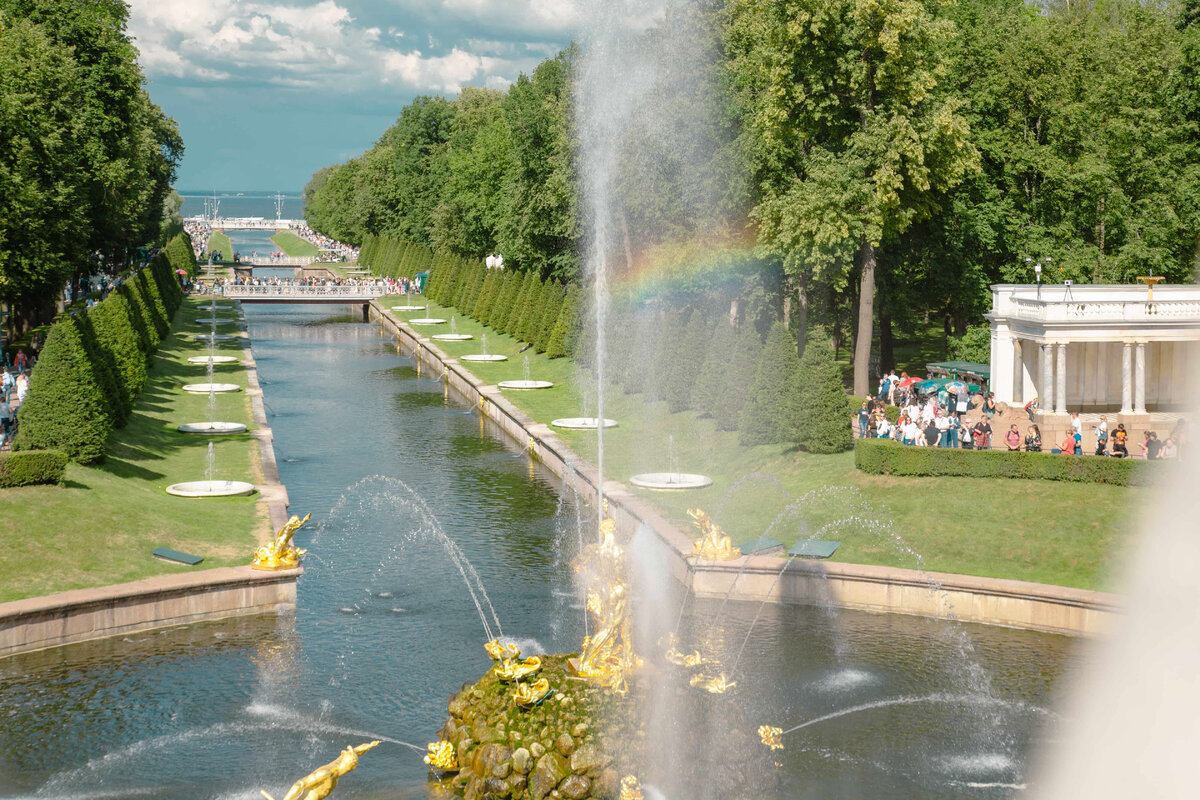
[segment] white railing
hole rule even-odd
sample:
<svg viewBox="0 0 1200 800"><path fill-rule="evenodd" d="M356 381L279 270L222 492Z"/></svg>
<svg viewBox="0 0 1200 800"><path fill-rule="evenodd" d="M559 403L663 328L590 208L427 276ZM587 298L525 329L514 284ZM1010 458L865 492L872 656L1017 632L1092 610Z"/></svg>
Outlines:
<svg viewBox="0 0 1200 800"><path fill-rule="evenodd" d="M306 266L319 261L321 256L310 256L298 257L290 256L274 257L269 256L239 256L238 265L287 268L293 266Z"/></svg>
<svg viewBox="0 0 1200 800"><path fill-rule="evenodd" d="M223 289L224 296L231 299L249 300L260 299L274 299L283 300L290 299L316 301L321 300L335 301L346 300L370 300L386 295L388 290L384 286L368 284L346 285L285 285L226 285Z"/></svg>
<svg viewBox="0 0 1200 800"><path fill-rule="evenodd" d="M200 216L194 216L186 218L186 222L193 222L208 225L215 230L286 230L301 227L304 223L303 219L271 219L259 217L235 218L211 218Z"/></svg>
<svg viewBox="0 0 1200 800"><path fill-rule="evenodd" d="M1050 323L1089 322L1144 322L1176 320L1200 321L1200 301L1190 300L1171 300L1151 302L1112 301L1050 302L1019 298L1011 298L1015 314L1018 319Z"/></svg>

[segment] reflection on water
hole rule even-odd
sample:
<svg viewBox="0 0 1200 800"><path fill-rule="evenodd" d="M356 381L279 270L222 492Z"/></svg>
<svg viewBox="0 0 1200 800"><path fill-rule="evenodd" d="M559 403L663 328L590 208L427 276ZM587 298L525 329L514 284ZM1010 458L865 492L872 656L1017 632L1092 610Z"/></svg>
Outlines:
<svg viewBox="0 0 1200 800"><path fill-rule="evenodd" d="M484 627L464 581L404 486L416 492L478 572L505 633L532 649L575 650L583 619L565 564L578 545L577 510L549 474L530 466L517 445L500 438L436 381L422 378L375 326L345 321L343 309L300 306L246 307L281 470L295 512L314 514L295 542L311 551L295 617L235 620L114 639L0 660L0 797L255 798L261 787L280 797L293 780L358 740L385 739L337 789L341 798L424 797L425 766L405 743L424 746L444 720L448 696L488 668ZM785 737L785 797L1003 797L1020 790L1028 748L1041 736L1048 694L1070 660L1070 642L1057 637L978 626L957 627L915 618L772 606L762 611L750 640L734 701L755 721L789 728L828 716ZM715 652L739 648L759 608L731 603L713 625L717 603L690 602L680 633ZM962 692L961 632L973 641L976 661L990 674L990 701L941 699ZM675 620L677 595L660 612Z"/></svg>

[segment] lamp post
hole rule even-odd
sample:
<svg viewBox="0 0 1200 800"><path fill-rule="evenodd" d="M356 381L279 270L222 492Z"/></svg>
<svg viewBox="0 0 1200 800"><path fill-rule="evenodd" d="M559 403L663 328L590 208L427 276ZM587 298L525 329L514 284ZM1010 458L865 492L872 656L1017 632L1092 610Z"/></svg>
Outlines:
<svg viewBox="0 0 1200 800"><path fill-rule="evenodd" d="M1040 301L1040 293L1041 279L1044 266L1048 267L1052 261L1051 257L1046 257L1035 262L1032 257L1026 256L1025 260L1027 265L1032 265L1035 275L1037 286L1037 297Z"/></svg>

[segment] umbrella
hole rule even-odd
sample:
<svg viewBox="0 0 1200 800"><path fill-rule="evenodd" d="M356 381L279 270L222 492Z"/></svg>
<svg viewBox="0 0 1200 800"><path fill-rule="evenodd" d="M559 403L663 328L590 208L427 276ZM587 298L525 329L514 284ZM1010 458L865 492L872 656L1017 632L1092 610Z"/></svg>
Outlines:
<svg viewBox="0 0 1200 800"><path fill-rule="evenodd" d="M180 269L176 271L177 276L178 275L188 275L187 271L183 269Z"/></svg>
<svg viewBox="0 0 1200 800"><path fill-rule="evenodd" d="M930 394L941 389L944 385L941 380L931 379L927 379L917 382L916 387L917 391L924 394Z"/></svg>
<svg viewBox="0 0 1200 800"><path fill-rule="evenodd" d="M967 392L968 386L964 382L958 381L949 381L944 385L948 392L953 393Z"/></svg>
<svg viewBox="0 0 1200 800"><path fill-rule="evenodd" d="M901 388L905 388L921 380L921 379L914 377L908 377L899 382L898 387Z"/></svg>

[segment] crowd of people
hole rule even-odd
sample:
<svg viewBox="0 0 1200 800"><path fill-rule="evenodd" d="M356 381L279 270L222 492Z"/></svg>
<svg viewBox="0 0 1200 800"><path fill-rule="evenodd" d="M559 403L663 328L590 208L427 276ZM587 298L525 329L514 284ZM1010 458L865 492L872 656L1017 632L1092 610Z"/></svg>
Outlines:
<svg viewBox="0 0 1200 800"><path fill-rule="evenodd" d="M379 288L384 294L392 295L417 293L417 283L406 278L373 277L369 278L341 277L306 277L300 278L240 276L232 279L218 279L216 286L267 286L322 287L362 286Z"/></svg>
<svg viewBox="0 0 1200 800"><path fill-rule="evenodd" d="M28 392L33 368L41 348L42 339L40 334L34 334L29 350L19 348L10 362L6 352L3 369L0 373L0 395L3 399L0 403L0 449L9 449L17 426L17 413Z"/></svg>
<svg viewBox="0 0 1200 800"><path fill-rule="evenodd" d="M356 262L359 255L359 248L338 241L313 231L307 224L293 227L292 232L318 247L323 252L334 256L343 262Z"/></svg>
<svg viewBox="0 0 1200 800"><path fill-rule="evenodd" d="M1004 449L1010 452L1049 452L1073 455L1085 455L1083 423L1078 412L1072 414L1070 426L1061 441L1045 442L1039 426L1032 422L1031 404L1025 407L1031 421L1024 431L1014 422L1001 432L994 431L991 424L1000 410L993 393L982 394L977 403L965 392L938 391L923 397L905 372L897 376L894 371L883 377L876 397L862 403L857 415L857 434L863 438L888 438L909 446L975 449ZM1186 434L1186 423L1181 417L1167 437L1161 439L1155 431L1147 430L1137 452L1130 453L1130 433L1122 422L1111 429L1106 415L1101 415L1092 430L1095 445L1086 452L1096 455L1123 458L1138 457L1151 460L1179 458ZM900 409L896 422L889 421L887 410L890 405Z"/></svg>

